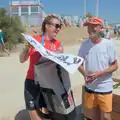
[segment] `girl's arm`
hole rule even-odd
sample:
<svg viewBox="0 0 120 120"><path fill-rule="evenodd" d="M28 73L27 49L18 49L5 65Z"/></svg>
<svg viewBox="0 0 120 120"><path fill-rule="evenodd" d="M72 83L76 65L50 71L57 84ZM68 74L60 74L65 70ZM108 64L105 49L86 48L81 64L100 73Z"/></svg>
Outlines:
<svg viewBox="0 0 120 120"><path fill-rule="evenodd" d="M24 46L22 53L21 51L19 58L19 59L21 63L23 63L28 60L29 56L29 50L31 45L28 43Z"/></svg>

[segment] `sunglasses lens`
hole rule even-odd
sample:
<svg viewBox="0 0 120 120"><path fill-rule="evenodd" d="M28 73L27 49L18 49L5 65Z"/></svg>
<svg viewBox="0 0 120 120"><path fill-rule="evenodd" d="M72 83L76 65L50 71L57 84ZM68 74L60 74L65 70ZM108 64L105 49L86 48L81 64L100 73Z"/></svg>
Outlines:
<svg viewBox="0 0 120 120"><path fill-rule="evenodd" d="M58 28L61 29L61 25L57 24L55 26L57 30Z"/></svg>

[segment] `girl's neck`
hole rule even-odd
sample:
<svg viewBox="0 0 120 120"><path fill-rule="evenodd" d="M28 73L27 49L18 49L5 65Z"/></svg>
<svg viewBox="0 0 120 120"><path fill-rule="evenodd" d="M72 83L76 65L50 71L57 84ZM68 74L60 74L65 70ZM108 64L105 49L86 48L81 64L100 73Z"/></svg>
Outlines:
<svg viewBox="0 0 120 120"><path fill-rule="evenodd" d="M45 40L49 40L52 41L53 39L51 36L46 33L45 32L44 37L47 39Z"/></svg>

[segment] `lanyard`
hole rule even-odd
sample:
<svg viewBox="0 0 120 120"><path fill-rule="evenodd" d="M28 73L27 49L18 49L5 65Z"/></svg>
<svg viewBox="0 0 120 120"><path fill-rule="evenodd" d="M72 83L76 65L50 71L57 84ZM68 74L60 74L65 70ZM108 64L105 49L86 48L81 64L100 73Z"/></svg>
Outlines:
<svg viewBox="0 0 120 120"><path fill-rule="evenodd" d="M44 47L44 36L42 36L42 44Z"/></svg>
<svg viewBox="0 0 120 120"><path fill-rule="evenodd" d="M53 49L56 50L56 47L53 45L55 44L50 42L50 49L53 50ZM44 47L45 44L44 35L43 37L42 35L42 41L41 42Z"/></svg>

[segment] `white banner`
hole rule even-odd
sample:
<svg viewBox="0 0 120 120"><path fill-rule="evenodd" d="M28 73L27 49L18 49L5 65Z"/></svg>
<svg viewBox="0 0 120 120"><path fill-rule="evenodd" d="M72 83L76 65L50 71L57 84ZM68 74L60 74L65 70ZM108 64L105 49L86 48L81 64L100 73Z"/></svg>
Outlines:
<svg viewBox="0 0 120 120"><path fill-rule="evenodd" d="M37 41L36 39L29 35L23 34L22 34L27 41L43 56L51 60L60 65L66 70L70 73L74 73L83 62L83 58L82 58L78 56L76 56L69 54L63 53L65 54L61 53L63 54L58 54L50 51L50 50L44 48L42 44Z"/></svg>

